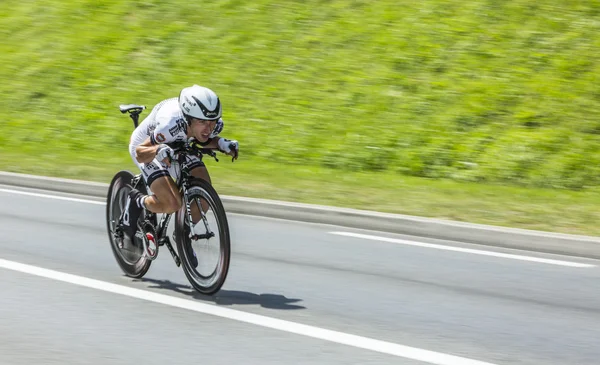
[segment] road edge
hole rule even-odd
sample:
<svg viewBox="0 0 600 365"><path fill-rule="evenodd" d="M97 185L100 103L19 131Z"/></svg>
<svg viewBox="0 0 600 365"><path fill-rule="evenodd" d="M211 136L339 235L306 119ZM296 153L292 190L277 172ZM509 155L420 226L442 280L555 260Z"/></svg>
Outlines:
<svg viewBox="0 0 600 365"><path fill-rule="evenodd" d="M228 212L306 222L328 224L357 229L361 229L455 241L500 247L600 259L600 237L572 235L452 221L396 214L392 214L345 208L233 196L224 195L220 196ZM38 189L97 197L105 197L109 184L79 180L58 178L0 171L0 184L19 187Z"/></svg>

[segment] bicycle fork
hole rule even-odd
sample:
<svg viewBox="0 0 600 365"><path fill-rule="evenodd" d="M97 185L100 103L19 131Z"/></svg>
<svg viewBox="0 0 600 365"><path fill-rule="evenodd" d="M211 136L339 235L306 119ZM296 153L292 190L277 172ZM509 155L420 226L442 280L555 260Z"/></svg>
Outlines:
<svg viewBox="0 0 600 365"><path fill-rule="evenodd" d="M200 216L201 214L201 219L204 225L206 230L205 234L198 235L193 228L195 227L195 224L193 223L191 211L191 206L190 202L187 197L187 194L184 194L186 207L188 224L190 228L189 238L193 240L203 239L207 239L211 238L216 235L211 231L207 221L205 213L202 208L201 204L197 203L199 212Z"/></svg>

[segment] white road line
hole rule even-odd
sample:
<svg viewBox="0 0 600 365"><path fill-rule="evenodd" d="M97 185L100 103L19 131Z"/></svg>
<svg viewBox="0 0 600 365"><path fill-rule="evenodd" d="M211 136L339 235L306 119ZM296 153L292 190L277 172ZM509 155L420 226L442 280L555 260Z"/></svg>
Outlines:
<svg viewBox="0 0 600 365"><path fill-rule="evenodd" d="M52 195L37 193L28 192L16 190L6 189L0 188L0 192L4 192L8 193L25 195L39 197L54 199L86 203L101 205L106 205L106 202L95 201L91 200L66 197L58 195Z"/></svg>
<svg viewBox="0 0 600 365"><path fill-rule="evenodd" d="M582 268L586 268L595 267L595 265L573 262L542 258L526 256L496 252L450 246L427 243L405 240L385 237L346 232L332 231L334 232L328 232L331 234L378 241L388 242L407 245L444 250L462 252L483 255L519 260L564 266Z"/></svg>
<svg viewBox="0 0 600 365"><path fill-rule="evenodd" d="M162 304L229 319L287 332L306 336L391 355L438 365L495 365L489 363L432 351L402 345L326 329L268 317L194 301L102 281L11 261L0 259L0 268L11 270L69 283L95 289Z"/></svg>

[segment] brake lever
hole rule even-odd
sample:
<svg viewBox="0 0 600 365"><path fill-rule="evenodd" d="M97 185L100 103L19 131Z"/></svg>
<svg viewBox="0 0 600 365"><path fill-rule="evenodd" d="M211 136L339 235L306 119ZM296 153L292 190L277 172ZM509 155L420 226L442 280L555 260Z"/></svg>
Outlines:
<svg viewBox="0 0 600 365"><path fill-rule="evenodd" d="M209 155L209 156L213 157L216 161L217 162L219 162L219 158L218 160L216 153L212 150L208 149L205 149L200 145L196 142L193 142L189 145L193 148L197 149L200 153Z"/></svg>
<svg viewBox="0 0 600 365"><path fill-rule="evenodd" d="M212 150L207 153L217 161L215 162L219 162L219 161L217 157L217 154L213 151Z"/></svg>

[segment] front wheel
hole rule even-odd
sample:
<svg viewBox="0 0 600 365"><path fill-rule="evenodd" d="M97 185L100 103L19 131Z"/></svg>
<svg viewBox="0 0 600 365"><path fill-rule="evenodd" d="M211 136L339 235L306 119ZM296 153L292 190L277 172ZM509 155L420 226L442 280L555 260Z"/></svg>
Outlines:
<svg viewBox="0 0 600 365"><path fill-rule="evenodd" d="M178 252L181 258L183 271L195 290L203 294L211 295L219 291L226 279L229 269L231 249L230 244L230 233L225 210L215 189L207 181L200 179L192 179L188 185L181 209L176 212L175 227L175 238ZM192 210L193 205L198 208L204 207L207 211L195 225L191 222L191 215L187 212ZM190 231L190 222L194 230Z"/></svg>
<svg viewBox="0 0 600 365"><path fill-rule="evenodd" d="M136 278L140 278L144 276L149 269L151 262L144 254L144 246L142 241L143 237L138 232L132 241L123 235L117 232L117 225L122 212L125 207L130 189L128 186L132 183L134 177L129 171L119 171L113 178L109 186L107 197L106 210L106 217L107 229L112 251L115 258L122 271L128 276ZM146 193L145 185L143 183L137 188L144 193ZM141 213L139 223L143 220L144 214Z"/></svg>

